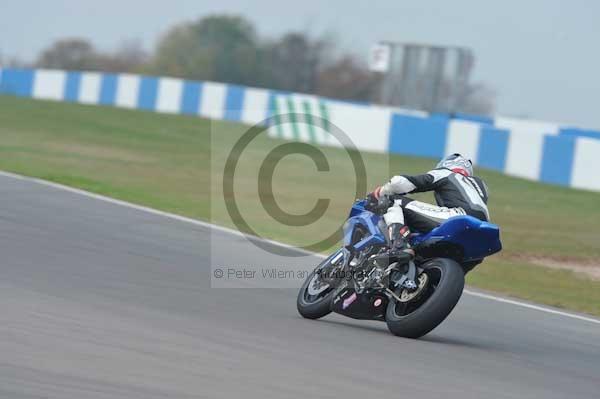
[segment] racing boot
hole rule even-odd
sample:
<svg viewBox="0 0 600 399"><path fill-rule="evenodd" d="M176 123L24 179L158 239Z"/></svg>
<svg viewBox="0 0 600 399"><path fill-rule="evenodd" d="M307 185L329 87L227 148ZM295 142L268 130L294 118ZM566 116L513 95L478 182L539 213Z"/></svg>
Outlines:
<svg viewBox="0 0 600 399"><path fill-rule="evenodd" d="M403 264L407 263L413 259L415 255L415 253L406 239L409 235L410 231L408 227L400 223L392 223L388 228L390 237L392 244L389 252L389 256L395 258L399 263Z"/></svg>

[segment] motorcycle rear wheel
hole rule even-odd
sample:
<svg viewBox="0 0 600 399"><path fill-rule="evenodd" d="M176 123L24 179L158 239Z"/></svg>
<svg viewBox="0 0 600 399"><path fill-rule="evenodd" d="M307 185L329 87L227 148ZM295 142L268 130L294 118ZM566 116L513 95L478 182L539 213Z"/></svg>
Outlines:
<svg viewBox="0 0 600 399"><path fill-rule="evenodd" d="M452 311L461 297L464 287L464 271L458 263L450 259L442 258L435 258L421 265L428 277L428 284L423 295L416 297L414 302L402 303L390 299L386 312L386 323L390 332L398 336L410 338L418 338L424 336L440 324Z"/></svg>

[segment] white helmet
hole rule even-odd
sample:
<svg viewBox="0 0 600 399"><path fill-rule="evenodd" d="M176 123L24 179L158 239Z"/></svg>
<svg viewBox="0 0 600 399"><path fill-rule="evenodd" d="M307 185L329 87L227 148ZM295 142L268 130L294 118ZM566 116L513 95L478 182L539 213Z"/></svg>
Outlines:
<svg viewBox="0 0 600 399"><path fill-rule="evenodd" d="M445 168L453 171L459 173L465 174L465 173L469 176L473 176L473 166L471 160L468 159L457 153L454 153L443 158L436 166L436 168Z"/></svg>

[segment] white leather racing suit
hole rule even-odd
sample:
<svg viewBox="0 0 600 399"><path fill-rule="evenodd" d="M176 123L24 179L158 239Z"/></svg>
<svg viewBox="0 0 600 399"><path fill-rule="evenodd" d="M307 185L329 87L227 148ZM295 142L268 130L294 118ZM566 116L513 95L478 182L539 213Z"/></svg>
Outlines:
<svg viewBox="0 0 600 399"><path fill-rule="evenodd" d="M397 196L393 205L389 207L384 217L387 225L398 223L408 226L412 229L423 232L427 232L436 227L446 220L454 216L469 215L484 221L489 221L489 212L487 207L488 195L487 187L481 178L473 176L468 176L443 168L429 171L425 174L413 176L403 175L395 176L383 186L380 195ZM427 191L434 191L437 206L414 200L403 195L411 193L424 192Z"/></svg>

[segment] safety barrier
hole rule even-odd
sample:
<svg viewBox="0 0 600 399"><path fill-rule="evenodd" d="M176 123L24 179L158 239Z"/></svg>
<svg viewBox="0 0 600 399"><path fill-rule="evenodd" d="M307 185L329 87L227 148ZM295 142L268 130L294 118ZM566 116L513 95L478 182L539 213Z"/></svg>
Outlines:
<svg viewBox="0 0 600 399"><path fill-rule="evenodd" d="M86 104L105 105L159 112L189 114L208 118L230 120L253 124L266 119L270 90L250 88L213 82L199 82L163 77L158 77L128 74L118 74L91 72L62 71L56 70L2 69L0 76L0 93L51 100L76 102Z"/></svg>
<svg viewBox="0 0 600 399"><path fill-rule="evenodd" d="M491 118L460 114L449 116L370 105L343 102L312 96L213 82L191 81L167 77L38 69L8 69L0 69L0 93L41 99L113 106L159 112L193 115L220 120L227 120L258 125L271 117L274 122L269 132L271 136L326 145L343 145L335 136L336 129L340 131L359 149L367 151L384 152L423 157L439 158L449 153L458 152L470 157L476 165L519 177L560 185L600 191L600 182L595 171L600 170L600 132L575 128L546 122L502 117Z"/></svg>
<svg viewBox="0 0 600 399"><path fill-rule="evenodd" d="M359 149L421 157L438 158L457 152L469 157L478 166L510 175L553 184L600 191L600 181L593 172L600 169L600 158L592 154L600 154L600 140L595 138L596 132L564 127L547 122L498 117L493 119L460 115L451 116L439 114L428 115L424 113L373 106L361 106L324 100L318 97L293 94L275 96L274 103L275 112L283 115L297 113L315 116L317 120L325 119L342 130ZM270 130L271 136L326 145L340 145L338 140L327 132L332 128L322 126L304 117L288 121L282 125L278 124Z"/></svg>

